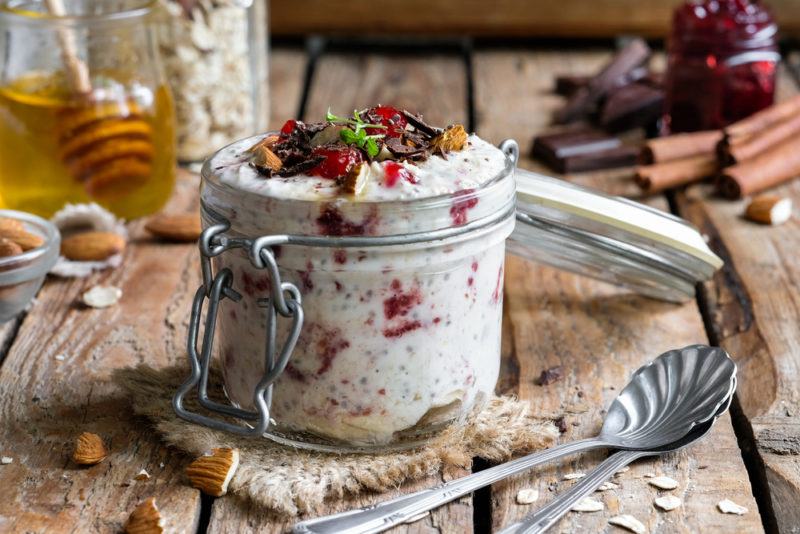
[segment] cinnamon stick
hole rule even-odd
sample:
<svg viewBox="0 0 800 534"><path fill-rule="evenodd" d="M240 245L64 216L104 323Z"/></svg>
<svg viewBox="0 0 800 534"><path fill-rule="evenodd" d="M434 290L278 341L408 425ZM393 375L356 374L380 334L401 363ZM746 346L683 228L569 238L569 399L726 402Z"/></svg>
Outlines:
<svg viewBox="0 0 800 534"><path fill-rule="evenodd" d="M746 161L725 169L720 179L719 190L723 196L734 199L754 194L778 185L794 178L800 174L800 136L796 136L780 143Z"/></svg>
<svg viewBox="0 0 800 534"><path fill-rule="evenodd" d="M715 174L718 168L718 163L716 157L712 155L701 155L650 165L637 167L635 181L646 193L654 193L694 182Z"/></svg>
<svg viewBox="0 0 800 534"><path fill-rule="evenodd" d="M789 119L800 113L800 95L797 96L758 112L747 118L726 127L724 131L727 139L736 142L741 139L757 134L771 126Z"/></svg>
<svg viewBox="0 0 800 534"><path fill-rule="evenodd" d="M698 156L709 156L714 155L718 144L723 138L722 132L717 130L680 134L648 140L642 149L641 160L643 164L654 164Z"/></svg>
<svg viewBox="0 0 800 534"><path fill-rule="evenodd" d="M720 150L723 160L732 164L750 159L762 152L794 136L800 135L800 112L788 119L768 127L761 132L745 138L735 138L726 140L720 146Z"/></svg>

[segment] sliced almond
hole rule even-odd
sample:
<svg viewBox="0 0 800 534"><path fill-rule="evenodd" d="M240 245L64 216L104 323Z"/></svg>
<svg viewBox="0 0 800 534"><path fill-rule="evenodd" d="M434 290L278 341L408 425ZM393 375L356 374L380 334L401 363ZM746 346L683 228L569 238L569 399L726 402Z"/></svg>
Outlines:
<svg viewBox="0 0 800 534"><path fill-rule="evenodd" d="M609 524L621 527L637 534L646 534L647 530L644 524L634 517L628 514L618 515L607 520Z"/></svg>
<svg viewBox="0 0 800 534"><path fill-rule="evenodd" d="M125 238L117 234L111 232L91 231L76 234L66 238L62 241L61 248L61 254L71 261L103 261L111 257L124 251L126 244Z"/></svg>
<svg viewBox="0 0 800 534"><path fill-rule="evenodd" d="M27 231L23 228L12 224L4 227L0 225L0 236L14 242L21 247L23 251L31 250L40 246L44 243L44 239L40 236Z"/></svg>
<svg viewBox="0 0 800 534"><path fill-rule="evenodd" d="M678 482L670 477L662 476L659 476L648 479L649 484L660 489L666 490L670 490L674 489L678 487Z"/></svg>
<svg viewBox="0 0 800 534"><path fill-rule="evenodd" d="M194 460L185 470L187 476L194 487L209 495L219 497L226 493L230 481L239 465L239 449L223 448L215 448L209 453Z"/></svg>
<svg viewBox="0 0 800 534"><path fill-rule="evenodd" d="M571 509L571 511L578 512L596 512L604 510L604 504L600 501L587 497L585 497L576 503Z"/></svg>
<svg viewBox="0 0 800 534"><path fill-rule="evenodd" d="M177 242L190 242L197 241L202 231L201 223L199 217L194 214L159 214L150 218L146 224L145 228L154 235L165 240Z"/></svg>
<svg viewBox="0 0 800 534"><path fill-rule="evenodd" d="M463 126L459 124L450 126L432 140L431 144L433 151L442 154L452 151L458 151L463 149L468 139L468 135Z"/></svg>
<svg viewBox="0 0 800 534"><path fill-rule="evenodd" d="M77 438L72 458L75 463L81 465L94 465L99 463L105 459L108 454L101 437L96 434L88 432L84 432Z"/></svg>
<svg viewBox="0 0 800 534"><path fill-rule="evenodd" d="M654 500L655 506L665 511L671 511L677 508L681 505L681 499L673 495L664 495L666 496L659 497Z"/></svg>
<svg viewBox="0 0 800 534"><path fill-rule="evenodd" d="M156 505L155 498L151 497L139 504L130 515L124 527L127 534L162 534L164 531L164 522Z"/></svg>
<svg viewBox="0 0 800 534"><path fill-rule="evenodd" d="M539 493L538 490L531 488L527 488L519 491L516 496L516 502L521 505L531 504L537 501L539 497Z"/></svg>
<svg viewBox="0 0 800 534"><path fill-rule="evenodd" d="M351 168L351 170L341 179L341 187L344 192L349 194L358 195L363 191L370 177L370 166L365 163L360 163Z"/></svg>
<svg viewBox="0 0 800 534"><path fill-rule="evenodd" d="M791 218L792 210L792 200L789 198L782 198L776 195L762 195L753 199L747 207L745 213L745 217L749 220L763 224L774 225L782 224Z"/></svg>
<svg viewBox="0 0 800 534"><path fill-rule="evenodd" d="M23 252L22 248L15 242L3 237L0 237L0 257L9 257L18 255Z"/></svg>
<svg viewBox="0 0 800 534"><path fill-rule="evenodd" d="M728 499L724 499L717 504L718 509L723 513L729 514L742 515L746 514L749 511L746 507L739 505Z"/></svg>
<svg viewBox="0 0 800 534"><path fill-rule="evenodd" d="M340 133L346 126L332 124L315 134L310 141L311 146L315 147L338 141L340 138Z"/></svg>

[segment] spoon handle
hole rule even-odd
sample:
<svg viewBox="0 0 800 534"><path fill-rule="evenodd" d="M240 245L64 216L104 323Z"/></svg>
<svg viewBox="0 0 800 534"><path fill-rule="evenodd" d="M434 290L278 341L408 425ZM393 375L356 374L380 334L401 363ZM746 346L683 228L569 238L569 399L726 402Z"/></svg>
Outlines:
<svg viewBox="0 0 800 534"><path fill-rule="evenodd" d="M502 530L499 534L527 534L542 533L558 522L578 501L592 493L600 486L622 468L637 459L655 453L646 451L621 451L612 455L576 484L564 493L556 498L538 511L528 516L521 521L511 525Z"/></svg>
<svg viewBox="0 0 800 534"><path fill-rule="evenodd" d="M381 532L401 523L408 522L421 514L476 490L540 464L553 461L565 456L592 449L608 447L607 443L594 438L590 438L560 445L540 452L534 453L446 483L439 486L403 496L375 505L297 523L293 528L293 533L335 534L369 534Z"/></svg>

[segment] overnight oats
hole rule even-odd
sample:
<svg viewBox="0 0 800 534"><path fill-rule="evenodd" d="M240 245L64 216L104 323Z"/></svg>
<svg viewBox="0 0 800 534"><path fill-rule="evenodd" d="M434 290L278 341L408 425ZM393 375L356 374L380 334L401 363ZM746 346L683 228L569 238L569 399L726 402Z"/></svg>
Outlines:
<svg viewBox="0 0 800 534"><path fill-rule="evenodd" d="M457 125L441 128L430 126L417 115L383 105L342 117L330 114L318 124L289 120L279 132L242 140L221 150L204 164L202 196L204 227L230 222L229 237L290 235L328 238L325 246L291 244L271 247L283 282L292 282L301 291L304 320L294 352L271 391L269 436L279 440L320 448L381 447L419 442L444 425L461 419L491 396L499 373L504 243L514 227L514 165L502 151ZM255 389L265 373L266 313L263 299L271 295L268 270L255 268L246 249L222 253L213 260L215 273L229 268L239 301L221 300L215 342L222 364L226 394L234 405L252 411ZM280 320L276 328L279 342L288 336L290 321ZM389 238L378 245L353 243L353 238Z"/></svg>

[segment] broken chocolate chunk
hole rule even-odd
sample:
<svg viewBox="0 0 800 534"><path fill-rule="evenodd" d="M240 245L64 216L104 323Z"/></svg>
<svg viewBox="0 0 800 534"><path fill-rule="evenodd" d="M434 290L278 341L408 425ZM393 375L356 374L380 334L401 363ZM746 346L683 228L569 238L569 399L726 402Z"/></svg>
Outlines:
<svg viewBox="0 0 800 534"><path fill-rule="evenodd" d="M625 146L620 139L593 129L581 129L540 136L535 139L532 150L532 156L546 164L557 172L562 173L579 172L635 165L638 155L638 150L634 147Z"/></svg>
<svg viewBox="0 0 800 534"><path fill-rule="evenodd" d="M284 166L277 174L283 177L286 177L304 173L314 168L324 160L324 156L317 156L294 163L290 166Z"/></svg>
<svg viewBox="0 0 800 534"><path fill-rule="evenodd" d="M556 77L554 91L556 94L567 97L571 96L579 89L587 84L591 78L590 76L572 75L561 75Z"/></svg>
<svg viewBox="0 0 800 534"><path fill-rule="evenodd" d="M427 149L427 146L412 146L404 144L400 138L387 138L385 145L390 152L398 159L408 158L419 154L423 152Z"/></svg>
<svg viewBox="0 0 800 534"><path fill-rule="evenodd" d="M548 369L543 370L537 382L538 385L542 386L546 386L556 382L560 380L564 377L564 371L562 366L556 366Z"/></svg>
<svg viewBox="0 0 800 534"><path fill-rule="evenodd" d="M609 95L604 104L600 116L600 124L610 132L619 132L636 128L647 128L654 124L661 116L665 97L664 91L643 83L633 83L615 90Z"/></svg>
<svg viewBox="0 0 800 534"><path fill-rule="evenodd" d="M443 129L434 127L423 121L421 115L416 115L406 110L402 111L408 122L418 130L432 137L433 137L441 133Z"/></svg>
<svg viewBox="0 0 800 534"><path fill-rule="evenodd" d="M601 99L617 86L619 81L636 69L640 67L649 59L651 51L643 39L634 39L617 53L607 65L597 74L590 79L586 85L581 87L574 93L565 106L555 114L556 122L562 124L573 122L584 117L592 111Z"/></svg>

